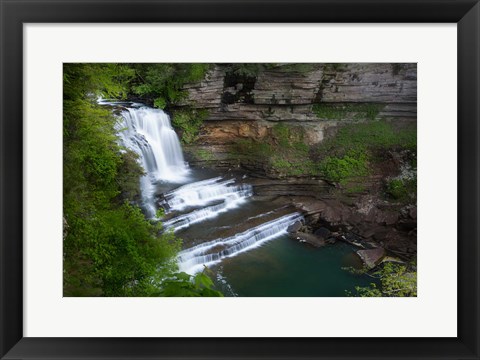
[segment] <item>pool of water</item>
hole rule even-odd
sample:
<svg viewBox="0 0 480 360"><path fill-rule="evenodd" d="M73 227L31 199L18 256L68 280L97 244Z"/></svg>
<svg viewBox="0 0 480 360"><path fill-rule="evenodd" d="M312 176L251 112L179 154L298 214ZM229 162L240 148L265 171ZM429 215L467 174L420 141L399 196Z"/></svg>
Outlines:
<svg viewBox="0 0 480 360"><path fill-rule="evenodd" d="M320 248L315 248L291 239L287 234L267 243L260 247L232 258L224 259L222 263L212 268L216 276L217 286L228 296L259 297L340 297L347 296L347 290L355 294L355 286L368 286L374 279L364 275L355 275L341 267L357 266L359 260L352 247L344 243L338 243Z"/></svg>

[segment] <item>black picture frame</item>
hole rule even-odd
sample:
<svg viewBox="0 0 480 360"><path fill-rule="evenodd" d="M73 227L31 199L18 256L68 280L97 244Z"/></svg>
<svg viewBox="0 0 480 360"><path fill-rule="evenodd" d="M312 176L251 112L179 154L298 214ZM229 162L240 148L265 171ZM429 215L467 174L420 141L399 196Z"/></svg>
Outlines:
<svg viewBox="0 0 480 360"><path fill-rule="evenodd" d="M0 358L5 359L181 359L233 358L238 359L368 358L401 359L479 359L479 305L480 301L479 272L479 158L480 14L479 0L298 0L243 0L141 0L107 1L77 0L69 1L47 0L0 0L1 25L0 172L0 245ZM106 23L177 22L257 22L366 23L457 23L458 29L458 308L458 338L101 338L27 338L23 337L23 147L23 64L23 23Z"/></svg>

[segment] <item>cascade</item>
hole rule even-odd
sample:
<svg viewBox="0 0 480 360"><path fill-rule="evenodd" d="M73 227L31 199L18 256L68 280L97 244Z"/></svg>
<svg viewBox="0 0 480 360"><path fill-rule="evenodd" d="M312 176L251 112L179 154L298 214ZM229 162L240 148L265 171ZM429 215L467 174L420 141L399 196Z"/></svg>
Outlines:
<svg viewBox="0 0 480 360"><path fill-rule="evenodd" d="M150 218L155 219L156 210L160 205L170 217L162 223L166 230L177 231L216 217L242 205L254 192L249 184L238 184L234 178L226 179L220 176L204 180L192 181L193 174L184 159L180 142L170 122L169 116L161 110L146 107L141 104L111 102L99 99L99 103L106 105L121 105L120 120L117 124L118 135L122 145L136 153L146 173L139 181L142 195L142 206ZM284 234L289 225L303 217L295 212L262 223L237 234L213 240L204 240L197 245L180 252L177 259L180 270L193 274L203 269L204 265L209 266L219 262L223 259L234 256L257 247ZM162 194L160 202L155 204L156 188L159 183L177 184L175 188ZM273 211L253 216L245 216L245 221L273 214Z"/></svg>

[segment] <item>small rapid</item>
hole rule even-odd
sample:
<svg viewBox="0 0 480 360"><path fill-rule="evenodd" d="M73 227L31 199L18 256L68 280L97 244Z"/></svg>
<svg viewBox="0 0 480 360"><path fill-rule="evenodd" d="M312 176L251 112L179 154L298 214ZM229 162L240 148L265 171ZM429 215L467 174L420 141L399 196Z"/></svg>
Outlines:
<svg viewBox="0 0 480 360"><path fill-rule="evenodd" d="M225 180L221 177L217 177L211 179L200 181L185 185L164 194L164 198L159 204L164 207L167 212L176 211L180 211L190 207L202 207L216 201L225 201L225 208L234 203L244 199L252 195L252 187L247 184L235 184L236 180L232 179Z"/></svg>
<svg viewBox="0 0 480 360"><path fill-rule="evenodd" d="M204 267L213 265L225 258L232 257L260 246L265 243L287 233L287 228L296 221L304 219L300 214L296 212L267 222L227 238L221 238L199 244L188 249L181 251L178 256L178 262L180 270L192 274L201 271Z"/></svg>

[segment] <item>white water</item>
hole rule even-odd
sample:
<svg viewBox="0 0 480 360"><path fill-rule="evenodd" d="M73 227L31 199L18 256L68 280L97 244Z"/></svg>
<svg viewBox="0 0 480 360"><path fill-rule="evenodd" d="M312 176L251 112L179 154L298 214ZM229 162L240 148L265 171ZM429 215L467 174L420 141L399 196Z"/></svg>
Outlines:
<svg viewBox="0 0 480 360"><path fill-rule="evenodd" d="M188 178L189 169L187 164L184 159L179 139L171 125L168 115L161 110L144 107L137 108L128 108L121 112L122 121L118 123L117 127L119 135L123 145L138 154L142 165L147 174L141 178L140 183L143 205L149 217L154 217L156 210L154 203L154 186L157 182L162 181L177 183L185 182Z"/></svg>
<svg viewBox="0 0 480 360"><path fill-rule="evenodd" d="M167 221L163 222L164 228L168 230L172 228L174 232L186 228L196 223L200 222L217 217L220 214L228 211L237 207L246 201L246 196L244 196L240 193L227 197L224 202L214 205L209 206L196 210L186 214L175 217Z"/></svg>
<svg viewBox="0 0 480 360"><path fill-rule="evenodd" d="M288 226L298 220L303 219L299 213L293 213L262 224L246 231L227 238L222 238L200 244L191 248L181 251L178 256L178 261L179 269L190 274L194 274L202 270L204 266L210 266L216 264L225 258L232 257L255 248L286 233Z"/></svg>
<svg viewBox="0 0 480 360"><path fill-rule="evenodd" d="M252 186L245 184L234 185L236 179L231 179L223 181L221 177L205 180L185 185L165 194L164 199L160 204L165 207L167 212L180 211L190 207L202 207L214 202L220 201L224 202L224 206L216 207L216 211L235 208L238 204L242 203L244 199L252 195ZM202 209L208 212L215 211L213 206L209 209ZM193 218L198 217L199 213L196 215L192 214Z"/></svg>

